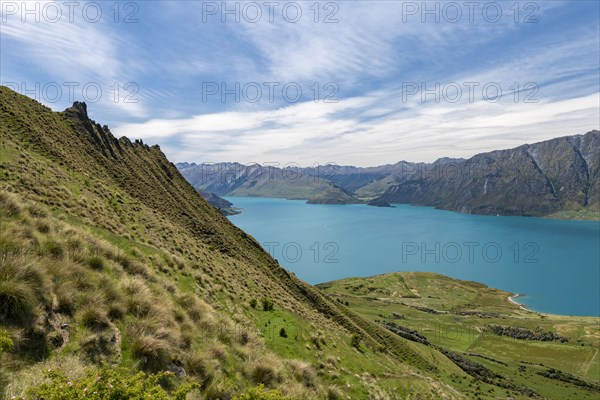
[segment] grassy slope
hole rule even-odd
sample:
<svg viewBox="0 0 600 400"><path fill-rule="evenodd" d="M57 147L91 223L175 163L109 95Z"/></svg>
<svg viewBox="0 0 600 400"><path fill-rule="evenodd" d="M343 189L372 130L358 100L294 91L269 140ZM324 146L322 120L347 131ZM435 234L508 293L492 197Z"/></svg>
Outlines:
<svg viewBox="0 0 600 400"><path fill-rule="evenodd" d="M409 390L436 398L464 398L469 389L449 381L450 374L464 374L441 353L403 339L361 317L282 269L253 239L234 226L199 196L158 148L113 137L108 130L87 119L82 105L57 114L36 102L2 87L0 91L2 194L2 271L15 271L32 262L32 274L44 282L35 298L25 298L31 312L28 321L16 321L13 314L2 312L0 324L12 337L16 347L3 357L13 394L37 380L40 369L50 365L75 365L86 368L102 359L132 368L163 369L182 364L191 378L203 382L205 398L216 398L263 381L299 398L335 398L337 392L352 398L388 398L390 394ZM273 298L276 311L264 312L247 306L251 299ZM353 333L363 337L360 353L349 344ZM61 345L62 329L57 323L69 323L67 345ZM36 338L42 349L31 354L25 344ZM288 340L273 333L272 327L287 327ZM20 274L13 273L11 280L17 287L22 284ZM290 357L304 362L286 361Z"/></svg>
<svg viewBox="0 0 600 400"><path fill-rule="evenodd" d="M484 365L490 369L508 377L515 383L529 387L545 398L568 399L598 398L598 391L586 390L573 385L548 379L536 373L551 368L566 372L590 382L600 383L600 359L598 350L600 346L600 319L590 317L572 317L540 314L522 309L506 300L510 293L490 288L475 282L462 281L431 273L393 273L369 278L351 278L318 285L324 291L340 301L349 302L350 309L373 321L377 320L391 322L416 330L428 338L430 342L461 354L474 353L498 360L494 362L474 355L469 358ZM510 326L556 333L569 338L568 342L525 340L496 335L484 329L486 325ZM414 306L424 307L442 312L435 314L414 308ZM394 319L392 313L403 315L406 319ZM459 315L466 312L471 315Z"/></svg>
<svg viewBox="0 0 600 400"><path fill-rule="evenodd" d="M570 220L600 220L600 211L588 210L581 210L577 211L563 211L551 214L545 217L550 218Z"/></svg>

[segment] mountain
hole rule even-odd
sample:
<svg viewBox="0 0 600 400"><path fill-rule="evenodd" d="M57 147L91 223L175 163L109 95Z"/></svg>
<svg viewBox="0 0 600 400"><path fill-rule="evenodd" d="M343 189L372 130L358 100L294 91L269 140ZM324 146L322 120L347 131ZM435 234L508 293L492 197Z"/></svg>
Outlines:
<svg viewBox="0 0 600 400"><path fill-rule="evenodd" d="M275 166L252 164L254 165L245 165L238 163L222 163L208 164L180 163L176 165L181 173L193 186L199 190L209 191L218 195L239 196L276 197L291 199L305 199L310 203L333 204L351 204L362 202L324 177L330 172L324 169L306 168L287 166L282 168Z"/></svg>
<svg viewBox="0 0 600 400"><path fill-rule="evenodd" d="M512 149L479 154L467 160L439 160L427 166L417 175L405 175L400 183L390 186L378 199L392 203L404 203L429 206L455 211L478 214L540 216L560 215L568 211L598 217L600 212L600 131L591 131L584 135L567 136L533 144L528 144Z"/></svg>
<svg viewBox="0 0 600 400"><path fill-rule="evenodd" d="M461 398L470 390L450 381L451 374L465 375L457 365L441 352L407 340L366 319L285 270L254 239L233 225L190 185L157 146L112 136L109 128L90 119L85 103L77 103L63 112L56 112L3 86L0 90L1 177L0 214L0 389L9 397L60 399L88 384L108 391L108 383L128 393L120 398L148 398L147 390L156 393L153 398L183 398L173 390L194 390L193 398L226 399L246 393L244 398L269 399L388 398L409 385L414 395L448 399ZM167 377L134 375L137 370L151 374L170 371Z"/></svg>
<svg viewBox="0 0 600 400"><path fill-rule="evenodd" d="M223 214L227 216L232 215L239 213L236 209L232 207L233 203L230 202L215 194L214 193L199 189L197 189L198 193L211 205L216 208Z"/></svg>
<svg viewBox="0 0 600 400"><path fill-rule="evenodd" d="M236 163L202 164L178 164L180 171L195 187L222 195L279 197L307 199L309 203L343 204L365 202L373 204L400 203L428 206L465 213L497 215L541 216L565 218L600 218L600 132L595 130L582 135L567 136L537 143L523 145L513 149L493 151L476 155L468 159L441 158L432 163L411 163L406 161L375 167L362 167L327 165L316 168L294 168L282 169L256 165L248 166Z"/></svg>

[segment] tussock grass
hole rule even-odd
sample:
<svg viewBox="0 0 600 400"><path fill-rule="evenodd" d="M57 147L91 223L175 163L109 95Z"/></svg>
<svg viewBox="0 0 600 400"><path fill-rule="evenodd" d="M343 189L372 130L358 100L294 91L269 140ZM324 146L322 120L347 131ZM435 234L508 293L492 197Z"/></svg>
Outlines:
<svg viewBox="0 0 600 400"><path fill-rule="evenodd" d="M2 191L0 194L0 205L2 208L5 217L15 217L21 214L22 208L19 202L18 196L13 193Z"/></svg>
<svg viewBox="0 0 600 400"><path fill-rule="evenodd" d="M188 353L183 356L183 364L185 369L188 374L192 375L197 378L203 383L208 380L210 376L211 370L210 366L205 356L201 353L193 351Z"/></svg>
<svg viewBox="0 0 600 400"><path fill-rule="evenodd" d="M154 301L152 292L142 278L138 277L126 277L122 283L122 289L125 295L128 310L136 315L141 316L148 314Z"/></svg>
<svg viewBox="0 0 600 400"><path fill-rule="evenodd" d="M317 374L315 369L309 363L298 360L288 360L287 363L290 369L292 374L295 379L306 387L314 387L316 382Z"/></svg>
<svg viewBox="0 0 600 400"><path fill-rule="evenodd" d="M186 293L178 297L178 302L181 306L187 313L191 320L197 323L202 322L207 316L211 314L210 309L208 305L201 301L195 296L189 293Z"/></svg>
<svg viewBox="0 0 600 400"><path fill-rule="evenodd" d="M172 361L171 354L173 349L167 340L159 338L150 334L141 334L133 340L132 349L134 355L140 360L140 364L143 369L150 371L160 371L166 369L168 364Z"/></svg>
<svg viewBox="0 0 600 400"><path fill-rule="evenodd" d="M97 331L85 336L85 337L81 342L81 348L86 358L86 360L95 365L110 364L117 361L116 356L119 350L115 347L114 338L111 331L106 330L104 331Z"/></svg>
<svg viewBox="0 0 600 400"><path fill-rule="evenodd" d="M76 297L78 292L71 282L65 281L67 282L61 282L55 286L55 290L56 298L58 303L56 306L57 311L68 316L73 316L75 312L76 306Z"/></svg>
<svg viewBox="0 0 600 400"><path fill-rule="evenodd" d="M107 310L103 307L99 307L93 304L88 304L80 308L79 315L79 319L82 325L86 327L95 331L104 330L110 326L108 316Z"/></svg>
<svg viewBox="0 0 600 400"><path fill-rule="evenodd" d="M45 256L45 255L49 256L54 259L58 260L63 258L65 254L65 250L62 243L56 241L50 240L43 243L40 249L40 255Z"/></svg>
<svg viewBox="0 0 600 400"><path fill-rule="evenodd" d="M35 262L28 260L22 256L4 255L0 257L0 321L9 324L21 324L30 325L36 318L38 314L38 307L48 306L48 300L45 296L49 285L49 280L40 267Z"/></svg>
<svg viewBox="0 0 600 400"><path fill-rule="evenodd" d="M327 399L330 400L340 400L344 398L344 397L340 389L336 386L332 385L327 388Z"/></svg>
<svg viewBox="0 0 600 400"><path fill-rule="evenodd" d="M278 383L282 382L282 378L280 371L281 366L278 360L272 357L262 357L250 360L248 364L248 374L252 382L257 385L263 384L268 387L273 387Z"/></svg>
<svg viewBox="0 0 600 400"><path fill-rule="evenodd" d="M224 345L218 342L214 341L207 345L205 354L210 358L218 361L224 364L227 360L227 351Z"/></svg>
<svg viewBox="0 0 600 400"><path fill-rule="evenodd" d="M204 395L207 400L230 400L238 389L236 385L230 378L219 372L217 372L212 378L209 383L206 387L204 391Z"/></svg>
<svg viewBox="0 0 600 400"><path fill-rule="evenodd" d="M105 266L105 259L99 256L91 256L87 261L88 266L91 268L95 270L103 270Z"/></svg>
<svg viewBox="0 0 600 400"><path fill-rule="evenodd" d="M27 247L28 243L17 235L15 235L6 231L2 231L0 234L0 254L4 255L13 254L17 254L22 253L23 249Z"/></svg>

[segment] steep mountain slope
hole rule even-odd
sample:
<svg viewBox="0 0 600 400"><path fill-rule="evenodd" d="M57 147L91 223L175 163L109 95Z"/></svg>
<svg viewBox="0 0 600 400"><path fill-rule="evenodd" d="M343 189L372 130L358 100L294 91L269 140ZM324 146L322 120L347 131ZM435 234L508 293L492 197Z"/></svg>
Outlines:
<svg viewBox="0 0 600 400"><path fill-rule="evenodd" d="M600 210L600 131L591 131L584 135L567 136L529 145L525 145L512 149L479 154L467 160L436 161L418 176L404 176L404 181L387 189L380 199L392 203L406 203L431 206L456 211L479 214L542 216L568 211L581 211L588 215L598 217Z"/></svg>
<svg viewBox="0 0 600 400"><path fill-rule="evenodd" d="M27 386L43 383L40 371L61 369L78 376L102 363L149 371L172 370L183 381L199 382L203 398L228 398L257 383L279 388L294 398L386 398L409 386L414 394L436 398L464 398L469 389L456 389L449 376L463 373L449 358L438 352L406 340L361 317L281 268L260 245L208 204L165 157L160 148L124 138L116 139L109 130L88 118L86 105L78 102L61 114L3 87L0 91L2 194L0 285L0 341L11 346L0 345L1 375L11 381L8 394L21 396Z"/></svg>

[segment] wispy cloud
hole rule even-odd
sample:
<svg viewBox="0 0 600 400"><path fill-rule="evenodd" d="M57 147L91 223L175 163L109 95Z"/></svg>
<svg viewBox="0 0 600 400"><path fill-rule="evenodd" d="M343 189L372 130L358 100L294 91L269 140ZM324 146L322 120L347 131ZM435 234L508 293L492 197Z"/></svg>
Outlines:
<svg viewBox="0 0 600 400"><path fill-rule="evenodd" d="M128 91L122 89L117 103L111 95L89 107L94 119L111 124L115 133L158 143L174 161L293 161L308 165L318 162L370 165L407 160L428 162L441 156L465 157L479 152L598 128L599 61L597 3L552 1L535 2L538 8L526 8L527 4L507 2L501 3L503 16L493 23L478 7L471 19L463 2L461 22L447 21L452 14L426 15L421 11L407 13L407 4L444 9L446 2L365 1L318 3L319 15L316 22L313 2L298 2L304 16L295 23L286 22L281 13L285 2L280 2L270 22L266 8L260 21L222 22L222 15L202 15L206 2L169 1L139 3L139 23L127 25L104 20L94 24L79 20L54 24L10 22L2 25L2 81L99 81L103 87L134 81L139 87L135 103L122 102ZM333 82L338 86L337 103L312 102L307 95L294 105L277 94L275 101L236 102L218 95L203 100L203 83L233 84L276 82L281 85L297 81L308 94L310 85ZM456 103L443 97L437 102L429 95L423 102L420 92L406 97L406 82L431 89L456 82L464 91ZM503 98L495 103L484 100L481 87L490 82L502 87ZM523 89L526 83L537 84L536 103L523 102L533 92ZM478 82L474 98L470 100L465 83ZM245 2L216 2L217 7L242 7ZM524 23L533 10L537 23ZM325 23L326 16L338 22Z"/></svg>
<svg viewBox="0 0 600 400"><path fill-rule="evenodd" d="M64 84L76 83L75 98L81 100L83 88L87 83L102 89L102 94L97 96L95 89L90 89L90 98L98 101L98 106L110 109L136 117L144 117L148 113L139 102L124 101L129 92L122 88L129 82L136 82L132 71L136 70L136 63L129 63L124 50L135 48L135 37L121 33L116 34L107 20L113 21L110 15L100 18L95 23L96 13L91 11L89 16L83 12L85 3L71 2L72 10L62 3L49 1L23 2L12 2L2 1L2 11L15 10L5 5L9 3L16 4L16 13L2 14L2 39L3 55L10 54L10 60L3 57L3 82L16 82L32 89L37 82L41 87L50 83L56 83L64 89L64 94L59 99L58 105L65 107L70 99L68 86ZM43 93L38 100L51 106L58 104L48 102ZM27 77L21 74L23 66L31 72ZM120 91L116 90L115 84L120 85ZM108 8L104 7L103 12L107 14Z"/></svg>
<svg viewBox="0 0 600 400"><path fill-rule="evenodd" d="M115 132L134 138L169 141L176 138L177 146L166 145L162 147L174 161L296 162L305 165L332 162L367 166L396 162L402 159L413 161L432 161L441 156L466 157L495 148L506 148L554 137L585 132L598 126L600 103L597 95L593 94L580 98L557 101L542 101L536 104L490 103L482 100L453 107L437 103L427 104L364 121L361 116L370 111L377 101L372 97L352 98L336 104L321 105L310 102L271 111L252 113L230 113L212 114L177 120L156 120L141 124L129 124L118 127Z"/></svg>

